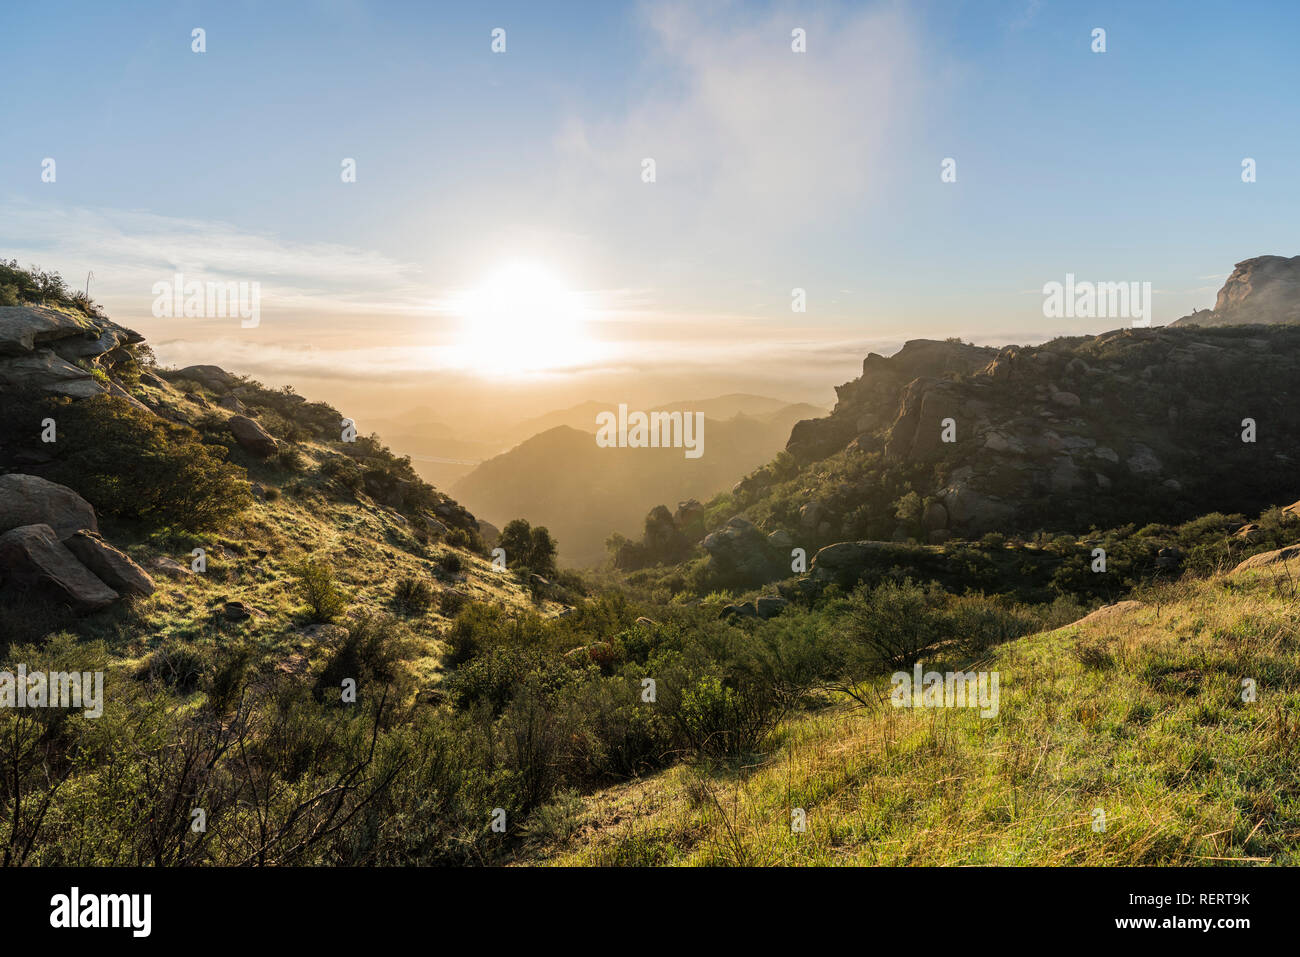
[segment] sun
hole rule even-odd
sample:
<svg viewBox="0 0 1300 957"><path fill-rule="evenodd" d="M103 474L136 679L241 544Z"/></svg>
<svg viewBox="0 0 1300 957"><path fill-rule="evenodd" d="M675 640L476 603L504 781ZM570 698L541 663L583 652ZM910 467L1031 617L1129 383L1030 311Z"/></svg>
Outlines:
<svg viewBox="0 0 1300 957"><path fill-rule="evenodd" d="M528 262L514 262L495 268L479 285L462 296L457 309L462 325L458 348L464 365L486 374L541 372L570 366L591 358L592 345L587 336L582 297L570 290L564 281L544 267Z"/></svg>

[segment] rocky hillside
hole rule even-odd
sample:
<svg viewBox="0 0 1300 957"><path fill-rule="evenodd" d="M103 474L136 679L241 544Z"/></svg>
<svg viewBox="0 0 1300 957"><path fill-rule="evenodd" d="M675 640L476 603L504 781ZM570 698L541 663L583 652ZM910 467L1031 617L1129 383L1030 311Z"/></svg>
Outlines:
<svg viewBox="0 0 1300 957"><path fill-rule="evenodd" d="M851 485L828 500L800 504L803 529L828 535L859 531L863 525L884 538L907 538L922 530L930 540L1039 527L1084 527L1099 522L1188 518L1210 504L1248 512L1286 499L1300 426L1287 411L1300 381L1300 329L1123 329L1093 337L1054 340L1041 346L995 350L948 342L912 341L890 360L872 354L864 361L862 377L839 388L833 415L796 425L786 450L805 469L836 456L838 464L867 463L867 471L904 470L914 491L926 501L920 514L843 514L857 500ZM757 502L781 478L770 468L747 478L735 491L739 502ZM820 518L810 530L805 505ZM1247 418L1256 425L1243 442Z"/></svg>
<svg viewBox="0 0 1300 957"><path fill-rule="evenodd" d="M1289 258L1270 255L1240 261L1219 292L1213 309L1197 311L1176 321L1171 325L1236 325L1293 323L1300 322L1300 256Z"/></svg>
<svg viewBox="0 0 1300 957"><path fill-rule="evenodd" d="M557 612L565 595L559 587L547 593L490 567L485 529L466 508L419 480L407 460L395 457L373 436L348 437L339 411L205 364L172 371L156 368L141 336L108 320L97 308L56 301L0 307L0 565L4 643L38 637L61 625L88 635L127 635L120 652L134 658L195 641L219 620L224 628L256 635L275 656L305 655L312 622L332 619L328 608L303 611L304 569L308 564L335 578L329 585L359 608L386 614L405 607L395 596L403 581L410 582L431 649L438 619L449 619L471 599Z"/></svg>
<svg viewBox="0 0 1300 957"><path fill-rule="evenodd" d="M792 548L803 548L811 561L817 549L849 542L855 555L889 542L937 545L952 540L977 540L986 534L1023 535L1185 521L1209 512L1253 514L1292 501L1300 424L1292 413L1300 380L1300 325L1205 327L1188 325L1058 339L1038 346L978 347L955 341L911 340L894 357L867 356L861 377L837 388L838 401L831 415L797 423L782 454L706 505L704 526L692 537L709 557L716 584L755 582L789 576ZM665 527L659 515L654 536L669 540L678 530Z"/></svg>

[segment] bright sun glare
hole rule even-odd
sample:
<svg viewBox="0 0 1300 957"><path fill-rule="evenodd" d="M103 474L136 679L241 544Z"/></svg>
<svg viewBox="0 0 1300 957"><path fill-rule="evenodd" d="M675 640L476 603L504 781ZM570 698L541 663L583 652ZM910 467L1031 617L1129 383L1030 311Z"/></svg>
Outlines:
<svg viewBox="0 0 1300 957"><path fill-rule="evenodd" d="M592 345L586 336L582 299L549 271L530 263L513 263L495 270L479 286L463 296L458 309L463 326L458 349L466 366L487 374L538 372L574 365L591 357Z"/></svg>

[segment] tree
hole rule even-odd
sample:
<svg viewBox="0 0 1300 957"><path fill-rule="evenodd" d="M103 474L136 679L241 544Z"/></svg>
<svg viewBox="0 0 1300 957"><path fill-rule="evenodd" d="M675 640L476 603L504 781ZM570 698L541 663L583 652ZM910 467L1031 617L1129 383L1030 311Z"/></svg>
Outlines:
<svg viewBox="0 0 1300 957"><path fill-rule="evenodd" d="M557 547L547 528L542 526L532 528L527 520L515 519L506 524L501 533L499 544L506 554L506 561L510 567L525 567L539 574L554 574Z"/></svg>

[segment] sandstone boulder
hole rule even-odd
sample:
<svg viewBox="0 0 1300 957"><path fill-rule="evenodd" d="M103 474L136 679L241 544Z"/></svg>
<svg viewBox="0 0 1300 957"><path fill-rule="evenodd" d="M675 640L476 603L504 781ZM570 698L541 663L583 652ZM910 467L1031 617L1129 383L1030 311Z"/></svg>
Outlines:
<svg viewBox="0 0 1300 957"><path fill-rule="evenodd" d="M141 567L125 554L106 542L96 533L84 528L63 539L63 543L74 556L89 570L105 583L120 593L147 596L155 591L154 581Z"/></svg>
<svg viewBox="0 0 1300 957"><path fill-rule="evenodd" d="M1293 545L1279 549L1254 555L1242 562L1233 569L1234 573L1246 570L1260 568L1280 563L1284 564L1292 560L1300 558L1300 545Z"/></svg>
<svg viewBox="0 0 1300 957"><path fill-rule="evenodd" d="M726 576L752 580L762 579L771 573L773 564L766 536L754 525L740 516L735 516L720 528L710 533L702 542L703 549L709 554L711 563L715 571Z"/></svg>
<svg viewBox="0 0 1300 957"><path fill-rule="evenodd" d="M261 425L246 416L236 415L229 418L228 427L241 447L253 454L265 458L270 457L278 452L278 443Z"/></svg>
<svg viewBox="0 0 1300 957"><path fill-rule="evenodd" d="M238 378L215 365L193 365L178 370L174 375L178 378L187 379L215 392L224 392L238 384Z"/></svg>
<svg viewBox="0 0 1300 957"><path fill-rule="evenodd" d="M73 490L38 476L14 473L0 476L0 533L19 526L43 524L52 527L59 536L66 537L83 528L98 532L98 525L93 507Z"/></svg>
<svg viewBox="0 0 1300 957"><path fill-rule="evenodd" d="M46 594L53 600L70 605L77 612L88 613L103 609L118 599L119 595L78 561L71 551L61 543L53 528L44 524L32 524L11 529L0 536L0 571L7 584L11 583L20 588Z"/></svg>

